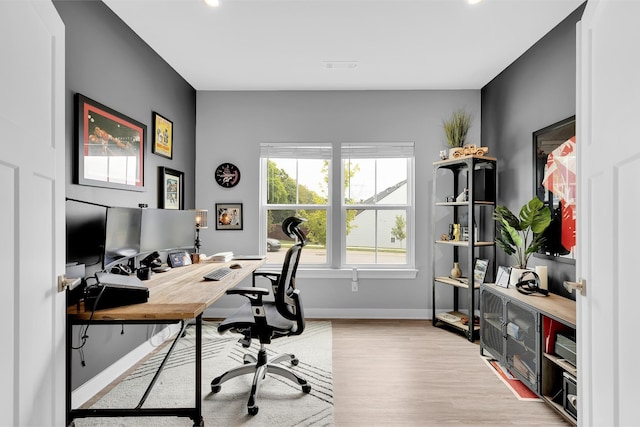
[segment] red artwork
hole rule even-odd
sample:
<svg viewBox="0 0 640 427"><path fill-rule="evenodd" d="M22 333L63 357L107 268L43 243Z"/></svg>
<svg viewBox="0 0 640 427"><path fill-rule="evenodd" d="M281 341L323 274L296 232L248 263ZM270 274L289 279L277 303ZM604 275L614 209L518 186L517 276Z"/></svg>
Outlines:
<svg viewBox="0 0 640 427"><path fill-rule="evenodd" d="M576 245L576 156L575 152L576 146L576 138L574 136L556 148L548 155L544 178L542 184L545 188L559 198L561 204L562 212L561 242L563 247L570 250Z"/></svg>

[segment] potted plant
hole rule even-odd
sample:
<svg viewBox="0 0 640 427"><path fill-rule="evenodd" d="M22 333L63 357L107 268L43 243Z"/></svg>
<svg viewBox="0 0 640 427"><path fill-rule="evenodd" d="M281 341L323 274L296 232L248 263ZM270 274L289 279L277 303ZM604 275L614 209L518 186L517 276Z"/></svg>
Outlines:
<svg viewBox="0 0 640 427"><path fill-rule="evenodd" d="M463 146L469 129L471 125L472 118L471 114L462 109L454 111L450 119L443 121L443 126L449 149Z"/></svg>
<svg viewBox="0 0 640 427"><path fill-rule="evenodd" d="M520 275L519 271L526 270L528 261L531 255L540 249L545 240L543 233L551 222L551 212L537 196L522 206L517 218L506 206L496 206L493 216L497 223L496 243L508 255L513 256L515 263L512 269L511 280L517 279Z"/></svg>

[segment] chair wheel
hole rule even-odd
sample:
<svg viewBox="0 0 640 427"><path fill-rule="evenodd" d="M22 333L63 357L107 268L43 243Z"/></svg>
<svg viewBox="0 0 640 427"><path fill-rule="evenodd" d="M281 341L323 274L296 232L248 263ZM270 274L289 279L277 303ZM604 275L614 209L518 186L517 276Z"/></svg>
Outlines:
<svg viewBox="0 0 640 427"><path fill-rule="evenodd" d="M311 386L309 385L303 385L302 387L302 391L307 394L310 393L311 389Z"/></svg>
<svg viewBox="0 0 640 427"><path fill-rule="evenodd" d="M299 363L299 359L295 358L291 360L291 364L294 366L298 366Z"/></svg>
<svg viewBox="0 0 640 427"><path fill-rule="evenodd" d="M221 386L213 386L212 384L211 389L212 393L217 393L221 391Z"/></svg>
<svg viewBox="0 0 640 427"><path fill-rule="evenodd" d="M259 409L258 405L253 407L249 407L248 410L248 414L253 416L257 414Z"/></svg>

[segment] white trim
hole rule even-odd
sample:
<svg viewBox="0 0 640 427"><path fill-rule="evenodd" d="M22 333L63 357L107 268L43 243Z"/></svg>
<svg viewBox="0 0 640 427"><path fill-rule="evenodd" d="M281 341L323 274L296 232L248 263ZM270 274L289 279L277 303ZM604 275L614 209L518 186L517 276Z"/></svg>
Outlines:
<svg viewBox="0 0 640 427"><path fill-rule="evenodd" d="M131 368L156 349L159 344L152 343L164 342L172 337L180 331L180 324L171 324L153 336L148 340L130 352L88 381L77 388L72 393L72 409L78 408L85 403Z"/></svg>
<svg viewBox="0 0 640 427"><path fill-rule="evenodd" d="M430 309L390 309L368 308L364 309L360 308L341 308L337 309L329 308L305 308L305 320L320 319L424 319L431 320L431 313ZM226 318L237 311L237 307L233 308L217 308L211 308L211 312L205 311L203 317L213 319L222 319Z"/></svg>

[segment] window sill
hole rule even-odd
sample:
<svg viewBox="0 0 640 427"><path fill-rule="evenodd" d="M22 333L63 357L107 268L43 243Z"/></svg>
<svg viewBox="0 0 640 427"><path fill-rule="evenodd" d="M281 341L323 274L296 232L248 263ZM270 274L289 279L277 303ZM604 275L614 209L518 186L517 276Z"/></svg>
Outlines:
<svg viewBox="0 0 640 427"><path fill-rule="evenodd" d="M415 279L417 275L418 270L414 269L394 269L390 268L380 269L375 269L357 268L357 279ZM353 276L353 268L334 269L330 268L307 268L299 267L297 271L296 277L301 278L310 278L351 279Z"/></svg>

